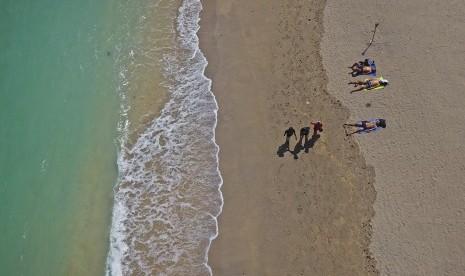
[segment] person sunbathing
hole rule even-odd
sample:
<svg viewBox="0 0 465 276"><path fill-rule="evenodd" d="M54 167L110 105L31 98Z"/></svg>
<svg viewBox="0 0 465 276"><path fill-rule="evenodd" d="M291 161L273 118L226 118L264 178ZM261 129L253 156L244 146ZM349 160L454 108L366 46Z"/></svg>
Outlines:
<svg viewBox="0 0 465 276"><path fill-rule="evenodd" d="M360 75L371 75L376 76L376 66L374 61L369 59L365 59L365 61L359 61L358 63L354 63L351 67L347 67L353 70L352 71L351 73L348 74L352 74L353 77Z"/></svg>
<svg viewBox="0 0 465 276"><path fill-rule="evenodd" d="M379 89L383 88L389 84L388 80L385 79L381 77L380 78L376 78L368 79L363 81L357 80L359 81L352 81L347 84L353 84L356 86L354 87L360 86L360 87L351 91L350 93L352 93L363 90L368 90Z"/></svg>
<svg viewBox="0 0 465 276"><path fill-rule="evenodd" d="M371 119L357 122L358 123L352 124L344 124L344 126L356 127L359 128L355 131L351 133L346 133L346 136L352 135L358 133L367 133L381 130L381 128L386 128L386 122L384 119L372 118Z"/></svg>

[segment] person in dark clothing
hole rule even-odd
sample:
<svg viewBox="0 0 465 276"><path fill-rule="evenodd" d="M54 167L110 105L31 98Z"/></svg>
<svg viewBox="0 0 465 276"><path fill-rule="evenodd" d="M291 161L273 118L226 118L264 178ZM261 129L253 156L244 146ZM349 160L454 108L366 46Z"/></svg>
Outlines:
<svg viewBox="0 0 465 276"><path fill-rule="evenodd" d="M311 123L314 127L314 132L312 137L316 137L318 136L318 132L323 132L323 125L321 121L312 121Z"/></svg>
<svg viewBox="0 0 465 276"><path fill-rule="evenodd" d="M293 134L294 135L296 140L297 140L296 132L295 131L293 127L289 127L284 133L284 135L286 136L286 140L288 143L290 138Z"/></svg>
<svg viewBox="0 0 465 276"><path fill-rule="evenodd" d="M286 140L285 144L286 142L288 149L289 147L289 140L292 135L294 135L296 140L297 140L296 132L295 131L293 127L289 127L284 133L284 136L286 136Z"/></svg>
<svg viewBox="0 0 465 276"><path fill-rule="evenodd" d="M300 141L302 141L303 137L305 137L305 141L309 140L308 139L308 136L310 132L310 127L303 127L305 128L301 128L300 133Z"/></svg>

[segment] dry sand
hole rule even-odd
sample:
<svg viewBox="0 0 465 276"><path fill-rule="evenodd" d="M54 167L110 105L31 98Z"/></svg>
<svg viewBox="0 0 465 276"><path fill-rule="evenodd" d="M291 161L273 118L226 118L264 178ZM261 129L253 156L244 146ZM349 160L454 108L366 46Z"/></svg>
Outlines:
<svg viewBox="0 0 465 276"><path fill-rule="evenodd" d="M382 275L465 275L465 179L465 97L464 93L465 77L465 2L461 0L443 1L420 0L400 1L363 0L357 2L346 0L328 0L324 22L325 33L322 45L325 66L329 78L328 91L351 109L352 119L367 118L378 116L387 119L388 128L379 133L357 137L368 163L375 167L377 199L374 208L376 213L373 223L374 231L371 249L377 261L377 266ZM363 58L361 54L371 38L375 22L380 22L374 43L365 55L376 60L379 72L391 82L389 88L376 92L349 94L350 88L347 83L351 78L346 67ZM369 109L364 105L371 103Z"/></svg>
<svg viewBox="0 0 465 276"><path fill-rule="evenodd" d="M213 241L209 254L209 262L215 275L376 275L375 264L368 250L371 233L370 221L374 215L373 206L376 195L374 188L374 170L366 165L353 137L346 138L340 125L349 119L349 111L326 91L327 79L321 59L319 47L323 31L323 10L327 1L233 0L225 1L205 0L201 18L200 40L201 48L209 62L206 73L213 81L212 89L217 98L219 106L219 119L216 138L220 148L220 168L223 178L224 209L219 218L219 236ZM315 119L321 119L325 125L323 135L313 144L307 142L308 153L296 146L296 141L291 139L291 147L298 159L288 151L279 157L278 152L284 141L283 131L291 125L298 131Z"/></svg>

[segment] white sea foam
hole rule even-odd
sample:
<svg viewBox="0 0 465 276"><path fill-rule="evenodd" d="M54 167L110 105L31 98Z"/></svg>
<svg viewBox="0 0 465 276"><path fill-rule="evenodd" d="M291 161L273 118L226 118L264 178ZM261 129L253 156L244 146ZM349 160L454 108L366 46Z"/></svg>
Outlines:
<svg viewBox="0 0 465 276"><path fill-rule="evenodd" d="M177 34L173 54L163 56L164 74L167 80L166 85L170 93L170 98L162 110L160 116L154 119L131 147L126 147L124 134L118 159L119 179L116 189L107 270L107 275L211 275L211 270L207 263L207 255L211 242L217 235L217 218L223 206L223 200L220 190L222 181L218 166L218 147L215 142L215 131L217 120L217 104L211 89L211 81L203 75L207 62L200 50L197 36L199 16L201 5L200 0L184 0L178 12L177 23ZM118 129L127 135L129 124L124 114L129 109L124 103L122 107L123 118ZM126 76L123 71L120 77Z"/></svg>

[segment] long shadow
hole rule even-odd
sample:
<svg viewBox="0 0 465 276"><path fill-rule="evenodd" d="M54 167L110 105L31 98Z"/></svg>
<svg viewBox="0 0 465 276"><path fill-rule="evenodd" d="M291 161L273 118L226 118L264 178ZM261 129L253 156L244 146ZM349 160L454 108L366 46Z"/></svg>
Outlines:
<svg viewBox="0 0 465 276"><path fill-rule="evenodd" d="M361 54L363 56L365 55L366 51L370 48L374 41L376 31L379 24L380 23L376 23L375 26L373 33L373 35L370 41L368 46L367 47Z"/></svg>
<svg viewBox="0 0 465 276"><path fill-rule="evenodd" d="M318 140L320 137L320 135L314 135L316 136L311 136L313 137L309 140L305 142L304 146L304 150L307 154L309 152L310 148L312 148Z"/></svg>
<svg viewBox="0 0 465 276"><path fill-rule="evenodd" d="M279 146L277 151L277 155L280 157L284 157L284 154L289 151L294 157L294 159L298 159L298 155L303 149L305 153L308 153L310 149L314 147L315 143L319 140L320 136L319 134L315 136L312 136L310 140L309 141L307 137L305 137L305 141L301 141L303 140L301 138L296 144L293 150L289 150L289 142L286 142ZM305 142L303 144L302 146L302 142Z"/></svg>
<svg viewBox="0 0 465 276"><path fill-rule="evenodd" d="M304 147L302 145L302 137L295 146L293 151L290 152L294 155L294 159L298 159L298 155L303 148L304 150Z"/></svg>
<svg viewBox="0 0 465 276"><path fill-rule="evenodd" d="M289 151L289 143L288 141L284 143L285 144L280 145L277 151L277 155L280 157L283 157L285 152Z"/></svg>

